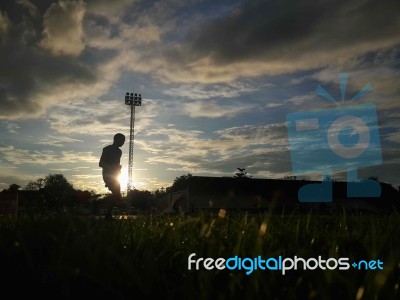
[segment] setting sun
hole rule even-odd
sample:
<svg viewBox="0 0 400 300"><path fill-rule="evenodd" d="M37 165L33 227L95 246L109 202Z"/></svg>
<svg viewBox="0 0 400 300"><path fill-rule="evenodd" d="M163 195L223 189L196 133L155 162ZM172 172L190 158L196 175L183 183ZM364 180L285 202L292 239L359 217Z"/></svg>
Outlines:
<svg viewBox="0 0 400 300"><path fill-rule="evenodd" d="M121 191L125 191L127 190L128 178L128 171L127 167L123 167L121 170L121 174L118 177L119 183L120 181Z"/></svg>

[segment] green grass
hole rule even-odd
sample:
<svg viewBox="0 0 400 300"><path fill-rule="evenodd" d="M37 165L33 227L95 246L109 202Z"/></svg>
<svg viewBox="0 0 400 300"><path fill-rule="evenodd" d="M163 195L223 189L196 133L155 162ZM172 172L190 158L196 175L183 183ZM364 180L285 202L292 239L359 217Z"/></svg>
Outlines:
<svg viewBox="0 0 400 300"><path fill-rule="evenodd" d="M223 218L207 213L201 215L158 216L142 215L134 218L109 221L92 217L81 217L70 215L27 215L14 218L0 217L0 257L3 291L10 288L14 295L23 294L48 296L61 299L81 297L122 299L143 298L161 294L165 299L240 299L398 299L400 295L399 287L400 273L400 238L399 233L400 215L366 216L297 214L269 215L228 214ZM294 257L349 257L351 262L355 259L379 259L384 262L384 270L357 271L352 268L344 271L301 270L289 271L284 276L278 271L256 271L246 276L245 271L213 270L188 270L187 261L190 253L196 253L197 257L226 258L237 255L241 257ZM266 231L260 235L261 224Z"/></svg>

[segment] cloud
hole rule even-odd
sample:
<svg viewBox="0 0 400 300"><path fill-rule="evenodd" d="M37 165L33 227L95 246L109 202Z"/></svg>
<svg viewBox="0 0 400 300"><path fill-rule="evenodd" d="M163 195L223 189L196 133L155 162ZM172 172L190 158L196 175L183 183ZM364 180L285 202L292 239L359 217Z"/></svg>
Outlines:
<svg viewBox="0 0 400 300"><path fill-rule="evenodd" d="M125 9L130 6L135 5L137 1L133 0L112 0L114 1L106 0L85 0L88 10L91 13L101 15L112 16L119 15Z"/></svg>
<svg viewBox="0 0 400 300"><path fill-rule="evenodd" d="M41 145L45 145L55 147L64 147L64 144L67 143L81 143L84 141L77 139L64 136L58 136L48 135L45 139L41 139L34 144Z"/></svg>
<svg viewBox="0 0 400 300"><path fill-rule="evenodd" d="M0 11L0 37L1 37L8 32L9 28L10 28L11 24L10 20L8 18L7 13L4 12L4 13Z"/></svg>
<svg viewBox="0 0 400 300"><path fill-rule="evenodd" d="M229 98L238 97L245 93L253 92L258 90L259 86L254 85L249 83L236 81L231 83L207 85L197 84L184 84L177 87L170 88L165 90L164 94L172 96L195 100L201 99L220 98Z"/></svg>
<svg viewBox="0 0 400 300"><path fill-rule="evenodd" d="M264 107L268 109L273 108L279 107L285 104L286 103L281 102L277 103L278 102L272 102L267 104L264 106Z"/></svg>
<svg viewBox="0 0 400 300"><path fill-rule="evenodd" d="M241 144L246 145L249 143L252 145L258 145L262 144L272 146L281 146L287 143L281 139L287 139L287 129L285 124L277 123L279 124L253 125L247 125L228 128L222 129L215 132L219 136L221 140L234 141L239 141Z"/></svg>
<svg viewBox="0 0 400 300"><path fill-rule="evenodd" d="M88 95L93 87L96 77L95 72L86 66L79 62L66 59L59 59L47 56L42 53L34 51L32 52L27 49L22 47L18 49L12 47L11 49L0 49L0 55L6 55L10 58L6 60L0 60L0 78L3 82L0 86L0 119L5 119L32 118L40 116L46 111L48 107L58 104L63 99L67 99L74 95L79 96Z"/></svg>
<svg viewBox="0 0 400 300"><path fill-rule="evenodd" d="M199 131L179 130L175 128L163 128L144 131L141 139L136 142L136 146L149 155L145 162L152 165L165 164L168 170L191 172L197 174L212 174L225 175L232 174L237 167L251 167L251 172L257 172L263 170L275 171L279 174L290 170L290 161L288 149L286 128L284 124L273 124L271 125L248 125L222 129L214 132L215 138L202 138L203 132Z"/></svg>
<svg viewBox="0 0 400 300"><path fill-rule="evenodd" d="M30 1L18 1L19 5L8 7L10 25L0 38L0 58L0 119L9 120L35 118L42 116L50 108L67 101L102 95L119 76L118 69L121 64L112 62L112 54L101 55L93 49L88 49L84 46L82 21L85 10L85 4L81 1L59 1L46 8L44 1L40 3L40 9L35 7ZM4 24L7 14L1 12L1 24ZM44 29L46 36L42 35ZM44 10L44 15L40 12Z"/></svg>
<svg viewBox="0 0 400 300"><path fill-rule="evenodd" d="M92 152L63 151L61 153L57 153L53 151L36 151L21 149L15 147L10 145L0 145L0 154L5 161L11 164L16 165L40 165L59 164L66 163L70 164L79 163L97 163L99 157L93 156Z"/></svg>
<svg viewBox="0 0 400 300"><path fill-rule="evenodd" d="M160 42L161 29L157 26L153 24L147 24L143 26L132 26L124 23L121 27L121 38L125 41L133 41L138 44L142 45L146 45Z"/></svg>
<svg viewBox="0 0 400 300"><path fill-rule="evenodd" d="M2 124L10 134L17 134L19 129L21 128L18 124L10 122L3 122L3 124Z"/></svg>
<svg viewBox="0 0 400 300"><path fill-rule="evenodd" d="M209 57L217 65L225 66L236 62L251 61L255 59L261 63L272 66L289 61L294 64L293 68L300 67L306 63L309 67L333 63L337 54L342 53L345 58L394 45L400 42L398 34L400 23L396 12L400 7L399 1L392 1L378 2L370 0L362 1L320 1L316 2L300 1L247 1L237 10L223 17L200 29L192 43L191 50L196 51L198 58ZM381 19L382 14L387 17ZM326 60L329 56L333 60Z"/></svg>
<svg viewBox="0 0 400 300"><path fill-rule="evenodd" d="M212 1L189 2L183 1L77 1L37 1L19 0L17 6L0 4L0 56L8 59L0 59L0 119L36 118L63 102L90 97L100 97L106 94L124 72L148 74L150 82L183 83L177 87L167 87L165 93L195 100L217 97L228 98L259 88L243 83L239 78L290 73L300 70L317 70L351 65L352 69L366 64L361 58L374 51L380 53L400 44L399 23L396 13L399 7L398 1L389 0L384 3L368 0L307 2L303 1L268 1L222 2L217 4ZM198 116L204 116L202 105L194 104ZM386 55L376 56L374 64L380 64ZM396 60L394 55L394 60L385 62L389 68ZM201 86L205 83L217 84L213 86Z"/></svg>
<svg viewBox="0 0 400 300"><path fill-rule="evenodd" d="M43 19L44 28L43 32L45 36L43 40L39 44L44 48L50 50L53 54L60 55L69 55L78 56L84 49L83 37L84 33L82 24L85 13L85 4L81 0L77 1L69 1L59 0L59 2L52 4L48 9L44 15Z"/></svg>
<svg viewBox="0 0 400 300"><path fill-rule="evenodd" d="M254 108L254 105L221 105L214 101L197 101L183 104L183 109L190 117L195 118L201 118L199 117L208 118L220 118L224 117L227 118L231 118L236 116L241 113L248 111Z"/></svg>
<svg viewBox="0 0 400 300"><path fill-rule="evenodd" d="M127 68L127 63L132 56L136 57L134 45L140 47L155 43L161 38L157 27L150 24L141 24L129 26L120 20L109 20L107 16L95 17L93 12L87 11L93 7L93 2L89 3L86 12L82 1L65 2L61 1L53 4L50 8L45 9L45 17L39 16L40 20L48 18L48 27L52 26L56 39L51 40L48 36L43 40L41 36L42 31L41 24L36 24L30 15L19 11L25 20L32 22L31 27L21 23L7 34L8 44L0 48L0 53L9 60L0 60L0 79L3 83L0 87L0 119L6 119L10 120L42 117L50 108L59 107L62 103L103 96ZM74 22L73 27L65 27L71 17ZM73 37L80 41L68 41L70 32ZM70 43L73 48L63 47L64 42ZM85 21L81 23L81 15L85 11ZM31 33L29 40L25 36L29 29ZM55 18L59 14L65 14L64 18ZM82 39L82 27L84 34L84 39ZM18 72L8 72L14 69ZM38 45L45 45L46 49Z"/></svg>
<svg viewBox="0 0 400 300"><path fill-rule="evenodd" d="M101 173L100 175L96 175L82 174L76 174L71 176L78 178L79 179L89 179L102 177Z"/></svg>
<svg viewBox="0 0 400 300"><path fill-rule="evenodd" d="M398 144L400 144L400 135L397 133L393 134L391 134L385 137L385 140L388 141Z"/></svg>
<svg viewBox="0 0 400 300"><path fill-rule="evenodd" d="M16 2L19 6L28 11L28 13L31 17L36 19L40 18L40 12L36 6L31 2L28 0L17 0Z"/></svg>
<svg viewBox="0 0 400 300"><path fill-rule="evenodd" d="M186 22L189 26L183 39L176 35L177 43L165 43L162 48L150 49L145 53L138 53L138 58L132 61L132 69L141 72L151 72L158 78L166 82L199 82L203 83L220 82L228 82L239 78L265 75L291 73L302 70L320 69L334 65L348 65L353 59L372 52L390 48L400 43L399 29L400 23L396 13L400 7L400 2L393 0L379 2L371 0L333 1L283 1L273 0L265 1L251 0L235 6L233 10L229 10L210 18L195 19L192 23ZM173 31L179 32L180 28L173 27L163 36L174 36ZM156 10L147 9L146 13L158 15ZM173 16L182 21L182 17Z"/></svg>
<svg viewBox="0 0 400 300"><path fill-rule="evenodd" d="M237 167L245 168L252 175L256 177L282 178L286 175L292 175L292 168L286 127L285 123L275 123L277 124L248 125L225 128L213 132L212 138L201 131L195 130L181 130L174 128L157 128L146 130L142 133L141 138L135 143L138 150L146 153L145 163L165 167L166 170L178 172L187 172L197 175L233 176ZM367 177L375 174L394 184L399 180L387 175L396 173L399 157L395 148L383 147L384 165L360 169L360 176ZM322 179L322 174L314 174L301 177L318 180ZM326 161L323 161L323 157L315 157L316 161L321 161L321 170ZM387 137L394 142L398 141L396 134ZM389 173L385 174L381 172L381 168L390 169ZM343 174L339 178L335 173L336 179L344 179Z"/></svg>
<svg viewBox="0 0 400 300"><path fill-rule="evenodd" d="M130 108L123 103L123 94L120 100L112 100L106 101L95 98L91 98L71 101L61 104L57 107L51 109L48 115L48 121L52 129L64 134L79 134L90 135L100 137L112 137L117 131L129 136L130 112ZM145 99L145 105L141 106L136 115L135 130L136 133L140 132L143 128L147 127L154 123L161 111L166 109L162 100Z"/></svg>

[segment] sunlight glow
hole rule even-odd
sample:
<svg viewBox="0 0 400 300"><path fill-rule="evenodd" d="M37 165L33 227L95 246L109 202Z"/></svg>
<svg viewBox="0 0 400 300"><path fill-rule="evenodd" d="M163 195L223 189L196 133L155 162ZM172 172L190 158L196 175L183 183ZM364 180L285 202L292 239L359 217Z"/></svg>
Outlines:
<svg viewBox="0 0 400 300"><path fill-rule="evenodd" d="M127 191L128 177L128 167L126 166L127 167L123 166L121 170L121 174L118 177L119 183L120 181L121 191L123 193ZM135 174L134 175L136 176L133 176L133 182L134 188L139 189L141 189L145 187L145 182L144 182L137 180L136 179L137 176L140 176L140 170L136 170L134 169Z"/></svg>
<svg viewBox="0 0 400 300"><path fill-rule="evenodd" d="M128 169L127 167L123 167L121 170L121 174L118 177L119 183L120 181L121 191L122 191L126 192L127 188L128 178Z"/></svg>

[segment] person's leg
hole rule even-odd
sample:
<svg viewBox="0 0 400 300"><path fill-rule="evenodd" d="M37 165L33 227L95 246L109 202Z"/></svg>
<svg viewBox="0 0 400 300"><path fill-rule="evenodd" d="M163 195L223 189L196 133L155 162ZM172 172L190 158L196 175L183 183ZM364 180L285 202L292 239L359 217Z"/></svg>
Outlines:
<svg viewBox="0 0 400 300"><path fill-rule="evenodd" d="M120 205L120 204L122 201L122 194L121 194L119 181L116 179L111 182L108 185L109 190L112 192L112 196L109 198L111 199L110 203L108 207L107 215L112 218L112 211L115 206Z"/></svg>
<svg viewBox="0 0 400 300"><path fill-rule="evenodd" d="M112 193L113 193L116 204L119 204L122 200L122 196L119 182L116 182L113 188Z"/></svg>
<svg viewBox="0 0 400 300"><path fill-rule="evenodd" d="M120 206L120 205L122 201L122 195L120 189L120 185L118 181L115 181L113 185L111 189L110 189L112 193L113 203L113 207L116 206Z"/></svg>
<svg viewBox="0 0 400 300"><path fill-rule="evenodd" d="M116 177L111 174L104 174L103 172L103 177L105 184L106 187L111 191L112 195L109 196L106 203L106 209L105 218L108 219L112 219L112 212L113 208L117 202L123 196L119 196L120 194L120 189L119 182Z"/></svg>
<svg viewBox="0 0 400 300"><path fill-rule="evenodd" d="M112 209L114 205L114 199L113 195L107 196L105 205L106 207L106 211L104 215L105 219L112 219Z"/></svg>

